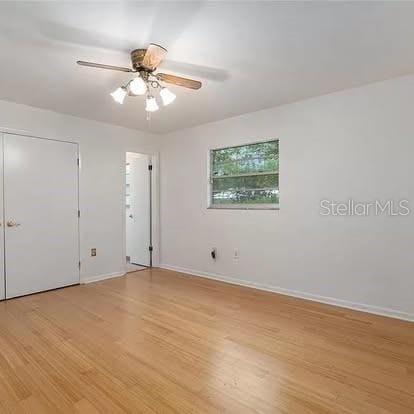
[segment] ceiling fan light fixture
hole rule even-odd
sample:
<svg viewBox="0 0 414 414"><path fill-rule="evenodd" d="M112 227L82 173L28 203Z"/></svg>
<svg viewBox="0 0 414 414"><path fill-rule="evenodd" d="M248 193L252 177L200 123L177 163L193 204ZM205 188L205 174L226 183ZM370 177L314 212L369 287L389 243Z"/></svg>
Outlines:
<svg viewBox="0 0 414 414"><path fill-rule="evenodd" d="M151 95L148 95L146 101L146 106L145 110L148 112L154 112L158 110L159 108L155 98Z"/></svg>
<svg viewBox="0 0 414 414"><path fill-rule="evenodd" d="M128 86L129 91L134 95L143 95L145 94L147 90L147 86L145 82L140 75L131 81Z"/></svg>
<svg viewBox="0 0 414 414"><path fill-rule="evenodd" d="M160 97L161 95L162 101L164 106L168 105L173 102L176 98L176 95L168 89L165 87L163 87L160 92Z"/></svg>
<svg viewBox="0 0 414 414"><path fill-rule="evenodd" d="M124 100L127 95L127 91L125 87L120 87L110 94L116 103L123 104Z"/></svg>
<svg viewBox="0 0 414 414"><path fill-rule="evenodd" d="M146 48L140 48L131 51L130 55L132 67L124 67L85 61L77 61L78 65L82 66L102 69L134 74L132 80L130 77L127 83L125 83L110 94L116 103L123 104L126 96L142 96L146 98L146 103L147 119L150 120L150 113L159 110L159 104L153 95L158 93L163 106L167 106L176 100L176 95L164 86L164 84L173 85L190 89L197 90L201 88L202 82L170 74L160 73L158 71L159 66L166 56L167 50L159 45L152 43Z"/></svg>

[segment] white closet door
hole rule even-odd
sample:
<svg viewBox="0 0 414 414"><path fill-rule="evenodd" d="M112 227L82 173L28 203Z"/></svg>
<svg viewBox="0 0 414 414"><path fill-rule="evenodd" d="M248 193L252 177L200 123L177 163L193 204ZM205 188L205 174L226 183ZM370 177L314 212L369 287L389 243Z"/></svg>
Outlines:
<svg viewBox="0 0 414 414"><path fill-rule="evenodd" d="M4 134L4 188L6 288L6 297L9 298L69 285L79 283L78 213L78 148L76 144L8 134Z"/></svg>
<svg viewBox="0 0 414 414"><path fill-rule="evenodd" d="M129 244L128 248L131 263L147 266L150 266L150 253L149 249L150 243L150 173L148 169L150 159L149 155L135 154L129 159L130 167L130 212L127 218L127 232L131 232L127 237Z"/></svg>
<svg viewBox="0 0 414 414"><path fill-rule="evenodd" d="M5 299L5 289L4 266L4 236L3 229L4 231L3 224L3 187L2 183L3 169L3 159L2 155L3 141L3 136L0 132L0 300Z"/></svg>

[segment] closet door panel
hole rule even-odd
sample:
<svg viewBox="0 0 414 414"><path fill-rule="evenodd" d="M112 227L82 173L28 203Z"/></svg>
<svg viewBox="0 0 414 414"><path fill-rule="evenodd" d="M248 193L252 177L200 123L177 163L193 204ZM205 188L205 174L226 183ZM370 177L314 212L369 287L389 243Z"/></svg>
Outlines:
<svg viewBox="0 0 414 414"><path fill-rule="evenodd" d="M6 292L6 297L9 298L79 283L78 213L78 148L76 144L17 135L4 134L4 185Z"/></svg>

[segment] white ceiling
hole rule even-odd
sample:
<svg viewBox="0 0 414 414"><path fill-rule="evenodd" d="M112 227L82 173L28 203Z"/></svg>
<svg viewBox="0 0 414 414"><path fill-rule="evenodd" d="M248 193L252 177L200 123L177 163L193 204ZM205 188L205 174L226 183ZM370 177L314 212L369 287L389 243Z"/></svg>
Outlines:
<svg viewBox="0 0 414 414"><path fill-rule="evenodd" d="M197 2L146 2L109 3L55 2L0 2L0 98L60 112L137 129L161 133L213 121L379 80L414 72L414 3L410 2ZM77 59L117 65L129 65L129 50L145 46L150 42L159 43L169 50L168 61L161 65L161 71L192 77L203 81L202 90L195 91L172 87L177 96L177 101L153 115L150 125L146 122L143 97L129 98L123 106L113 103L109 93L132 76L127 74L76 66Z"/></svg>

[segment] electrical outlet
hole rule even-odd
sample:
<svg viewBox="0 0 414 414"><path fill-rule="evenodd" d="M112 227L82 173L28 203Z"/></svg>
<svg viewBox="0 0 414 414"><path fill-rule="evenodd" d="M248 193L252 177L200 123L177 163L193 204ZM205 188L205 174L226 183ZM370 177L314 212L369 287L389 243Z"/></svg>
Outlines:
<svg viewBox="0 0 414 414"><path fill-rule="evenodd" d="M239 257L239 251L238 249L234 249L233 256L234 259L238 259Z"/></svg>
<svg viewBox="0 0 414 414"><path fill-rule="evenodd" d="M215 247L214 247L212 248L211 249L210 254L212 259L215 260L216 260L217 256L217 251Z"/></svg>
<svg viewBox="0 0 414 414"><path fill-rule="evenodd" d="M92 248L91 251L91 257L95 257L97 255L96 248Z"/></svg>

